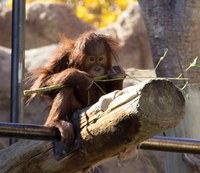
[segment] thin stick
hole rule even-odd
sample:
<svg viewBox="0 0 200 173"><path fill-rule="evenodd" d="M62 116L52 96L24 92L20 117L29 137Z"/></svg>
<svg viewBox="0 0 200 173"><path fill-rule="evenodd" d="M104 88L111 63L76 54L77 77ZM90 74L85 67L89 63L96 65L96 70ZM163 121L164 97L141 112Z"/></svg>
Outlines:
<svg viewBox="0 0 200 173"><path fill-rule="evenodd" d="M93 81L98 81L104 79L105 79L109 76L107 75L103 75L101 76L93 77Z"/></svg>
<svg viewBox="0 0 200 173"><path fill-rule="evenodd" d="M110 79L106 79L104 80L100 78L106 78L104 77L108 75L103 75L105 76L95 77L94 83L102 92L102 93L106 94L105 93L96 82L103 82L114 81L126 79L133 79L142 78L155 79L159 79L163 80L161 79L172 80L189 80L189 78L174 78L158 77L160 78L154 77L143 77L129 76L129 75L125 78L120 78ZM66 86L62 86L54 85L55 86L51 86L39 88L27 90L24 90L24 95L30 95L34 93L37 93L50 91L63 88L67 86L65 85Z"/></svg>
<svg viewBox="0 0 200 173"><path fill-rule="evenodd" d="M103 80L99 79L101 80L97 80L94 82L106 82L111 81L124 80L126 78L116 78L114 79L101 79Z"/></svg>
<svg viewBox="0 0 200 173"><path fill-rule="evenodd" d="M188 84L188 80L185 85L180 89L183 90L184 90Z"/></svg>
<svg viewBox="0 0 200 173"><path fill-rule="evenodd" d="M184 72L188 71L190 68L195 67L200 67L200 65L197 64L198 57L197 57L192 61L194 62L190 63L190 65L186 68ZM177 78L180 78L183 74L182 72Z"/></svg>
<svg viewBox="0 0 200 173"><path fill-rule="evenodd" d="M104 90L95 82L94 83L100 90L103 94L106 94Z"/></svg>
<svg viewBox="0 0 200 173"><path fill-rule="evenodd" d="M153 72L155 70L153 69L137 69L133 68L135 69L124 69L125 72L130 72L139 71L142 72L140 71L145 72Z"/></svg>
<svg viewBox="0 0 200 173"><path fill-rule="evenodd" d="M164 79L169 80L189 80L189 78L175 78L161 77L147 77L137 76L139 77L135 76L128 76L127 79L131 79L140 78L155 79L160 79L160 80Z"/></svg>
<svg viewBox="0 0 200 173"><path fill-rule="evenodd" d="M38 88L28 90L24 90L24 95L30 95L34 93L37 93L51 91L56 89L60 89L66 87L66 85L58 86L60 85L53 85L55 86L51 86ZM95 81L98 82L103 82L117 80L122 80L121 78L119 79L114 79L102 80L108 77L106 76L108 75L104 75L102 76L94 77L93 79L94 83ZM103 93L105 93L104 90ZM95 84L97 85L96 82Z"/></svg>
<svg viewBox="0 0 200 173"><path fill-rule="evenodd" d="M56 89L60 89L66 86L62 86L54 85L55 86L51 86L39 88L27 90L24 90L24 95L30 95L34 93L44 92L51 91Z"/></svg>
<svg viewBox="0 0 200 173"><path fill-rule="evenodd" d="M165 58L168 51L168 49L165 50L167 51L165 51L163 56L161 57L160 58L155 68L154 67L155 72L156 70L160 64L163 59Z"/></svg>

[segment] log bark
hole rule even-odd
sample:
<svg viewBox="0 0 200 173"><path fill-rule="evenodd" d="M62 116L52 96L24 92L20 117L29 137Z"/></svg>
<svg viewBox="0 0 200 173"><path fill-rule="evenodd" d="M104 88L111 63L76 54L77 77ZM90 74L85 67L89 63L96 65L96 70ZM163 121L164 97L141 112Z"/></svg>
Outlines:
<svg viewBox="0 0 200 173"><path fill-rule="evenodd" d="M148 138L160 133L165 130L176 126L184 116L185 110L185 102L182 94L171 82L164 80L150 80L139 84L139 85L128 87L120 91L115 91L100 98L99 102L89 108L83 110L80 115L81 129L81 148L61 160L56 160L53 150L53 146L51 142L35 141L25 141L19 142L5 149L0 151L0 173L19 173L24 172L29 173L33 172L42 173L46 172L53 173L71 173L83 170L101 161L117 155L122 152L127 148L137 145Z"/></svg>

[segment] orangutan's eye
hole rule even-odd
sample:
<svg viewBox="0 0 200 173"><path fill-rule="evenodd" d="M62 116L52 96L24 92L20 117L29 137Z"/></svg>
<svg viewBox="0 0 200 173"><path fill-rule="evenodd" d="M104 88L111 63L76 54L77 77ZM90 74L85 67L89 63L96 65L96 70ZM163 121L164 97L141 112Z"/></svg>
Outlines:
<svg viewBox="0 0 200 173"><path fill-rule="evenodd" d="M102 61L105 59L105 56L100 56L98 60L101 62Z"/></svg>
<svg viewBox="0 0 200 173"><path fill-rule="evenodd" d="M90 56L89 59L89 61L94 62L95 61L95 57L94 56Z"/></svg>

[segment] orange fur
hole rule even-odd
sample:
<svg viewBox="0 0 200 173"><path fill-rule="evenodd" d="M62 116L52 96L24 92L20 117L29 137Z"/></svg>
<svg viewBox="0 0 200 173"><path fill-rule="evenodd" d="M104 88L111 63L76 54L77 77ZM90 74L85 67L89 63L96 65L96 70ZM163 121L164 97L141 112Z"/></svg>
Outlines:
<svg viewBox="0 0 200 173"><path fill-rule="evenodd" d="M98 52L103 52L106 56L106 64L101 64L101 62L94 62L100 64L99 68L103 68L103 71L111 78L117 77L116 73L113 76L112 60L117 58L117 54L118 42L110 37L92 32L88 32L83 34L75 40L70 40L63 36L61 38L61 42L60 46L46 66L39 69L33 74L32 79L34 82L31 88L37 88L49 86L54 85L63 85L67 86L61 89L42 93L32 94L29 100L30 101L37 96L42 96L50 98L52 101L52 106L47 120L45 124L47 126L55 126L59 128L62 137L62 141L66 144L70 144L74 140L72 127L66 122L70 121L70 115L77 109L82 108L95 103L103 94L101 90L95 85L93 85L92 77L87 68L87 57L90 51L98 54ZM98 82L99 87L107 93L117 89L122 89L122 84L123 80L119 81L105 82ZM120 75L125 78L123 70Z"/></svg>

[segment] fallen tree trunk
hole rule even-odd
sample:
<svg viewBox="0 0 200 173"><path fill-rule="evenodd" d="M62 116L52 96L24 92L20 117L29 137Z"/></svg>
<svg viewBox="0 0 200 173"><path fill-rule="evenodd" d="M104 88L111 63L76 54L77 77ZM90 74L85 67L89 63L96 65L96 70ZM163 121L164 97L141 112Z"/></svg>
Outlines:
<svg viewBox="0 0 200 173"><path fill-rule="evenodd" d="M9 173L34 172L41 173L45 172L54 173L71 173L83 170L105 159L118 155L119 153L132 146L137 146L141 142L148 138L160 133L165 130L176 126L180 120L184 117L185 103L183 95L172 83L165 80L150 80L135 86L129 87L121 91L116 91L104 96L94 105L87 109L83 110L80 116L81 130L81 148L61 160L56 160L53 150L53 146L51 142L35 141L25 141L19 142L5 149L0 151L0 173Z"/></svg>

